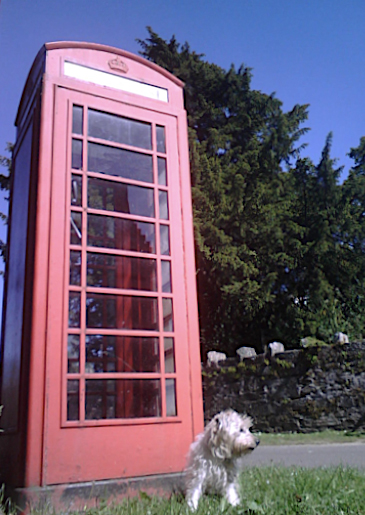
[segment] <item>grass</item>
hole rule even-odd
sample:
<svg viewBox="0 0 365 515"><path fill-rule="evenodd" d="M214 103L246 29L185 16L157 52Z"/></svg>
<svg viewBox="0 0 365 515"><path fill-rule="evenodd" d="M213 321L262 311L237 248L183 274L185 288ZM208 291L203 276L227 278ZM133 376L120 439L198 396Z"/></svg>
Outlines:
<svg viewBox="0 0 365 515"><path fill-rule="evenodd" d="M361 443L365 443L365 433L359 432L350 432L342 431L326 430L322 432L310 433L256 433L260 439L260 445L289 445L312 444L348 443L354 442Z"/></svg>
<svg viewBox="0 0 365 515"><path fill-rule="evenodd" d="M241 504L237 507L230 507L225 500L217 496L204 496L201 500L195 515L215 515L219 514L234 515L365 515L365 471L344 467L308 469L294 467L288 468L275 466L247 468L240 477L241 494ZM105 502L100 502L97 508L86 508L79 513L86 515L192 515L182 495L174 495L169 499L158 497L151 497L141 491L139 497L124 500L120 503L109 505ZM57 515L52 509L39 511L33 509L30 515ZM58 512L58 515L71 515L76 512Z"/></svg>
<svg viewBox="0 0 365 515"><path fill-rule="evenodd" d="M218 514L235 515L365 515L365 471L342 466L329 468L306 469L299 467L265 466L244 469L240 479L241 491L241 504L237 507L230 507L226 501L218 496L211 495L202 497L195 515L214 515ZM170 499L154 496L153 498L142 491L138 497L127 499L119 503L111 504L99 500L97 508L85 508L78 512L73 511L55 512L51 507L40 510L32 509L29 515L192 515L182 494L172 495ZM306 444L365 442L365 434L325 430L321 433L299 434L295 433L259 434L261 445ZM16 511L13 506L4 502L3 491L0 490L0 515L6 512L10 515L15 515Z"/></svg>

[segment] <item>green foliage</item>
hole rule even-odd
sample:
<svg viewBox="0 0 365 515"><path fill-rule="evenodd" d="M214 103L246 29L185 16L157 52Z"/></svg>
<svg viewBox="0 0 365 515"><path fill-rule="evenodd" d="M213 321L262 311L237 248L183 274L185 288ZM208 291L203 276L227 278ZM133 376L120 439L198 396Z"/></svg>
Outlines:
<svg viewBox="0 0 365 515"><path fill-rule="evenodd" d="M7 172L6 174L0 174L0 190L10 192L10 185L12 165L12 158L8 155L0 155L0 166L6 168ZM7 246L6 242L0 239L0 255L5 263L6 262L7 252ZM8 216L4 213L0 212L0 220L7 224ZM5 150L9 154L11 154L13 149L13 145L8 142ZM6 199L9 200L9 198Z"/></svg>
<svg viewBox="0 0 365 515"><path fill-rule="evenodd" d="M302 126L308 115L308 105L296 105L288 112L283 111L281 102L275 97L251 89L251 70L243 65L226 70L204 60L204 56L191 51L187 43L181 46L174 37L166 42L149 28L149 37L141 42L142 55L178 76L185 84L185 103L188 115L190 153L196 246L200 320L203 351L217 347L231 355L241 345L253 346L260 352L269 341L280 340L290 347L298 346L300 338L309 335L328 342L336 331L346 332L352 338L362 338L365 319L365 137L349 154L356 164L343 186L338 181L342 170L330 156L332 133L328 135L318 166L300 155L306 146L298 142L308 129Z"/></svg>
<svg viewBox="0 0 365 515"><path fill-rule="evenodd" d="M301 346L307 348L312 348L312 347L316 348L326 346L329 344L324 341L312 336L309 336L304 338L301 341Z"/></svg>
<svg viewBox="0 0 365 515"><path fill-rule="evenodd" d="M291 362L284 359L276 358L276 360L275 361L278 366L284 369L291 369L293 366Z"/></svg>
<svg viewBox="0 0 365 515"><path fill-rule="evenodd" d="M190 51L188 43L180 47L174 37L167 43L149 28L149 39L140 42L143 56L164 67L185 82L185 101L188 117L195 229L196 237L202 342L209 342L209 347L216 345L232 351L244 342L237 334L245 334L261 347L261 328L268 324L263 318L269 318L267 307L275 298L274 288L286 262L285 243L286 235L279 221L286 211L288 199L285 193L286 176L282 172L283 167L300 151L296 141L306 132L299 126L307 117L307 106L296 106L287 113L283 112L281 102L272 95L267 95L250 89L251 70L243 65L237 70L233 66L227 71L203 60L203 56Z"/></svg>
<svg viewBox="0 0 365 515"><path fill-rule="evenodd" d="M0 155L0 166L4 167L8 170L6 175L0 173L0 190L4 190L9 191L10 189L10 180L12 164L12 160L10 156L9 155L5 156L4 155ZM11 154L13 150L13 144L9 143L7 143L5 150L8 154Z"/></svg>

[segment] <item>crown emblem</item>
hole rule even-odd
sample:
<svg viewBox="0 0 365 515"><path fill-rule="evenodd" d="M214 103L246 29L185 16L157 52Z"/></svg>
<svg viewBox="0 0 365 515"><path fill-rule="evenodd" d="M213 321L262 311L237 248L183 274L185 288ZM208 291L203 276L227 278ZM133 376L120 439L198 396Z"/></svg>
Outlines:
<svg viewBox="0 0 365 515"><path fill-rule="evenodd" d="M125 73L127 73L129 69L128 68L127 64L124 62L123 63L122 59L118 56L113 59L109 60L108 63L109 67L113 70L116 70Z"/></svg>

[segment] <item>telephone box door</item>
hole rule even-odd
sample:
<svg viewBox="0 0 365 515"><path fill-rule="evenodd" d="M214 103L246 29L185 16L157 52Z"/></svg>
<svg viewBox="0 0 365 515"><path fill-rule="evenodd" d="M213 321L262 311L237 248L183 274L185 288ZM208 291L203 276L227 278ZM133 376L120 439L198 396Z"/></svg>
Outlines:
<svg viewBox="0 0 365 515"><path fill-rule="evenodd" d="M185 455L193 436L191 387L189 375L189 340L183 234L177 123L176 117L143 108L57 87L55 101L51 209L49 299L47 318L47 347L45 417L43 463L43 484L52 484L153 474L183 470Z"/></svg>

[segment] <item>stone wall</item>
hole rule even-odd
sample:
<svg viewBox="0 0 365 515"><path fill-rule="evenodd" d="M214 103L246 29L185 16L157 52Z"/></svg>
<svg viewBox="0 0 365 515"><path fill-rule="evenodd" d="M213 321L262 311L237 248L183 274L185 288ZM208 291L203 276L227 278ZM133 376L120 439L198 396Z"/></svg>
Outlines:
<svg viewBox="0 0 365 515"><path fill-rule="evenodd" d="M255 430L266 432L307 432L320 431L327 428L338 430L365 429L365 341L346 344L311 348L289 351L268 358L262 355L239 362L235 359L229 359L214 367L204 367L203 374L205 417L209 421L214 414L229 407L241 412L246 412L254 418Z"/></svg>

